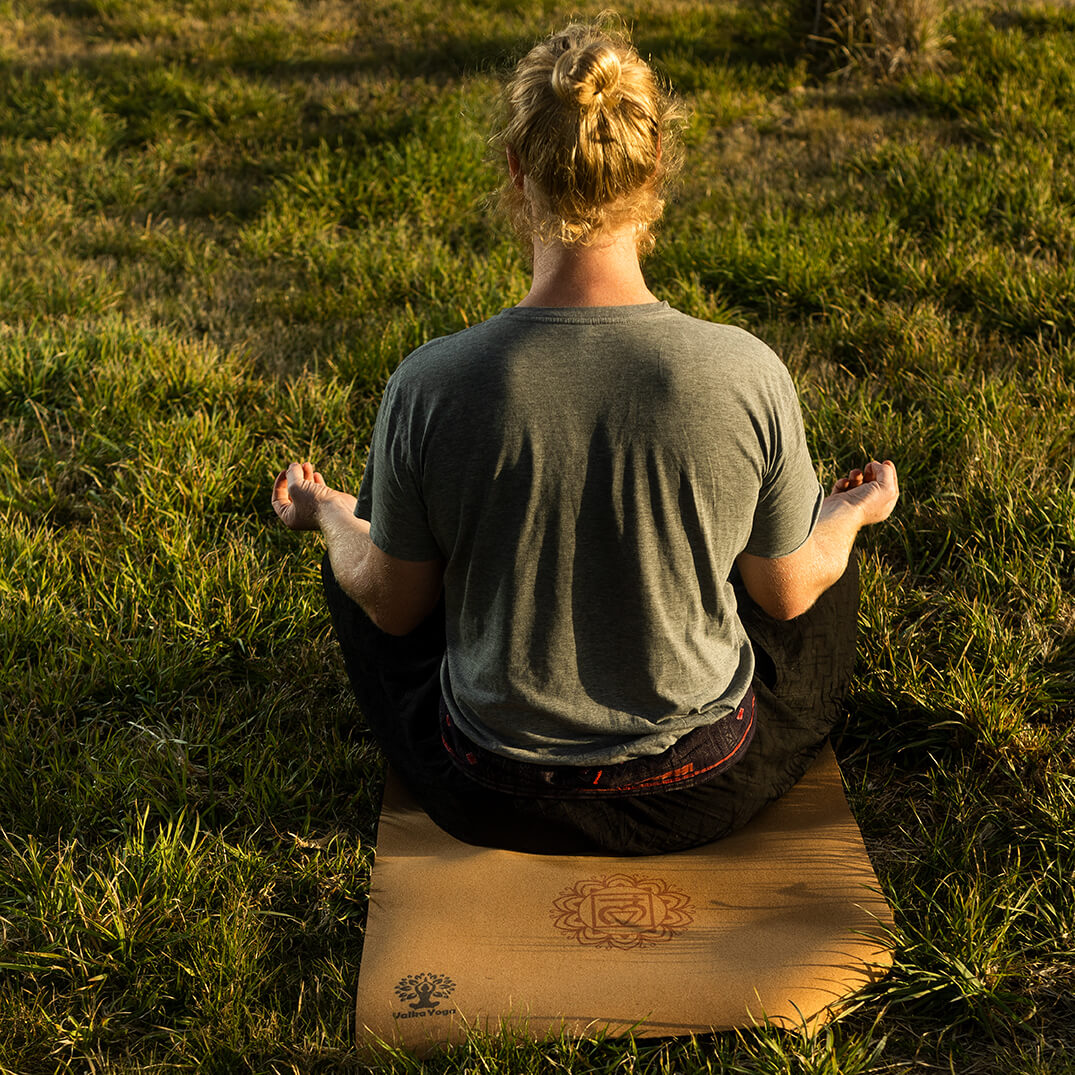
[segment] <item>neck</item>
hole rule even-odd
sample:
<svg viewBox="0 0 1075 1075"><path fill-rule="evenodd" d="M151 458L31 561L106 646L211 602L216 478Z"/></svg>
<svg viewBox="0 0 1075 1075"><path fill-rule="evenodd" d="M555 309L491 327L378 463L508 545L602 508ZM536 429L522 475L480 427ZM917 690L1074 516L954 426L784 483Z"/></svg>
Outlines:
<svg viewBox="0 0 1075 1075"><path fill-rule="evenodd" d="M545 242L534 238L533 286L519 306L556 307L589 307L634 305L658 301L646 285L640 267L633 231L629 229L598 238L593 244L568 246L558 242Z"/></svg>

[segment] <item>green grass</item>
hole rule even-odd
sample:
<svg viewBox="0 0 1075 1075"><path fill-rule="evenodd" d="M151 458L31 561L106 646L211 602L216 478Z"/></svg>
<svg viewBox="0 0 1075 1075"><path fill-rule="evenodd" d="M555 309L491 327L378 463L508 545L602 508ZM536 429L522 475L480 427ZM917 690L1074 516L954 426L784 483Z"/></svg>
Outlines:
<svg viewBox="0 0 1075 1075"><path fill-rule="evenodd" d="M527 289L527 261L487 207L498 178L484 147L498 70L570 12L554 4L295 0L3 0L0 4L0 915L0 1071L353 1071L353 1009L379 792L380 760L349 693L319 596L315 542L278 527L267 502L271 477L288 458L313 457L331 481L356 486L384 380L411 347L510 306ZM897 921L897 966L854 1012L812 1040L768 1029L695 1041L518 1043L476 1038L429 1071L784 1072L1073 1072L1075 1045L1075 465L1075 143L1069 105L1075 76L1075 17L1066 5L965 4L948 16L949 64L881 84L827 79L823 59L803 46L797 5L663 0L621 9L690 105L688 167L647 270L654 291L692 314L744 324L781 351L799 384L811 447L827 481L872 451L897 460L904 494L895 519L864 537L860 667L847 722L835 739L855 811Z"/></svg>

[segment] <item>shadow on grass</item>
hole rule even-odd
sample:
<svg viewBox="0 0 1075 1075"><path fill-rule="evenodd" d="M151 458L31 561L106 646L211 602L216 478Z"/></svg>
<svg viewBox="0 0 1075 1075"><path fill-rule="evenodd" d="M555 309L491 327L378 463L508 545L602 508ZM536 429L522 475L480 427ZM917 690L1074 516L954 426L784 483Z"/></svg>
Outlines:
<svg viewBox="0 0 1075 1075"><path fill-rule="evenodd" d="M332 54L322 42L310 41L310 48L325 50L323 55L303 55L306 43L281 25L230 26L215 43L217 55L208 57L195 51L195 34L188 41L181 32L149 43L122 22L103 20L100 5L82 0L54 0L47 7L53 14L80 24L96 43L132 40L153 48L145 56L93 54L7 66L9 72L51 73L76 69L93 76L118 65L124 72L171 62L183 64L202 72L220 70L273 77L282 84L304 85L312 78L344 78L355 75L424 80L443 85L469 75L505 73L540 37L559 28L566 20L535 15L502 17L469 27L450 27L440 20L406 25L377 11L356 15L350 27L353 33L346 48ZM804 54L805 24L786 16L786 3L764 0L755 5L744 5L732 13L723 10L683 12L679 9L647 11L645 19L626 18L640 53L660 66L662 57L675 55L701 67L713 65L745 71L794 65Z"/></svg>
<svg viewBox="0 0 1075 1075"><path fill-rule="evenodd" d="M973 750L973 735L960 713L943 706L927 707L905 694L884 695L877 692L860 692L851 696L846 724L834 737L836 751L841 761L853 765L865 762L882 763L897 770L916 771L933 764L939 756L954 764Z"/></svg>

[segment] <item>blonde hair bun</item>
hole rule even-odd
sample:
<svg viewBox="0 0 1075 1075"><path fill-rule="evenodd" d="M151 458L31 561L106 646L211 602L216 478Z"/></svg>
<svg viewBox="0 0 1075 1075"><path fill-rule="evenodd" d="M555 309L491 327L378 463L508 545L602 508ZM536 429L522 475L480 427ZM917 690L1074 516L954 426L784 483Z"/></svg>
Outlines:
<svg viewBox="0 0 1075 1075"><path fill-rule="evenodd" d="M663 209L663 192L680 163L679 140L680 108L610 16L591 23L573 23L535 45L517 65L502 94L502 114L492 141L506 164L513 156L519 167L506 175L501 190L501 202L520 235L571 244L593 243L602 233L632 227L641 254L653 247L653 228Z"/></svg>
<svg viewBox="0 0 1075 1075"><path fill-rule="evenodd" d="M585 48L569 48L557 59L551 74L552 87L559 98L584 110L599 108L606 104L615 106L619 100L618 87L621 79L622 65L615 49L609 43L597 43Z"/></svg>

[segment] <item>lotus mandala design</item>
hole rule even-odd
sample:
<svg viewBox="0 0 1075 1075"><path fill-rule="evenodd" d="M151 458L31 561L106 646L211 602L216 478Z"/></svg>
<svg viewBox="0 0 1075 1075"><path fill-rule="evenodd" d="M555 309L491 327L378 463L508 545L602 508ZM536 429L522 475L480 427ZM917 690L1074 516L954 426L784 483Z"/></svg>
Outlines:
<svg viewBox="0 0 1075 1075"><path fill-rule="evenodd" d="M669 941L693 922L693 909L686 894L675 889L664 879L619 874L605 877L582 880L562 892L554 901L552 915L556 927L573 936L581 944L614 949L628 949Z"/></svg>

